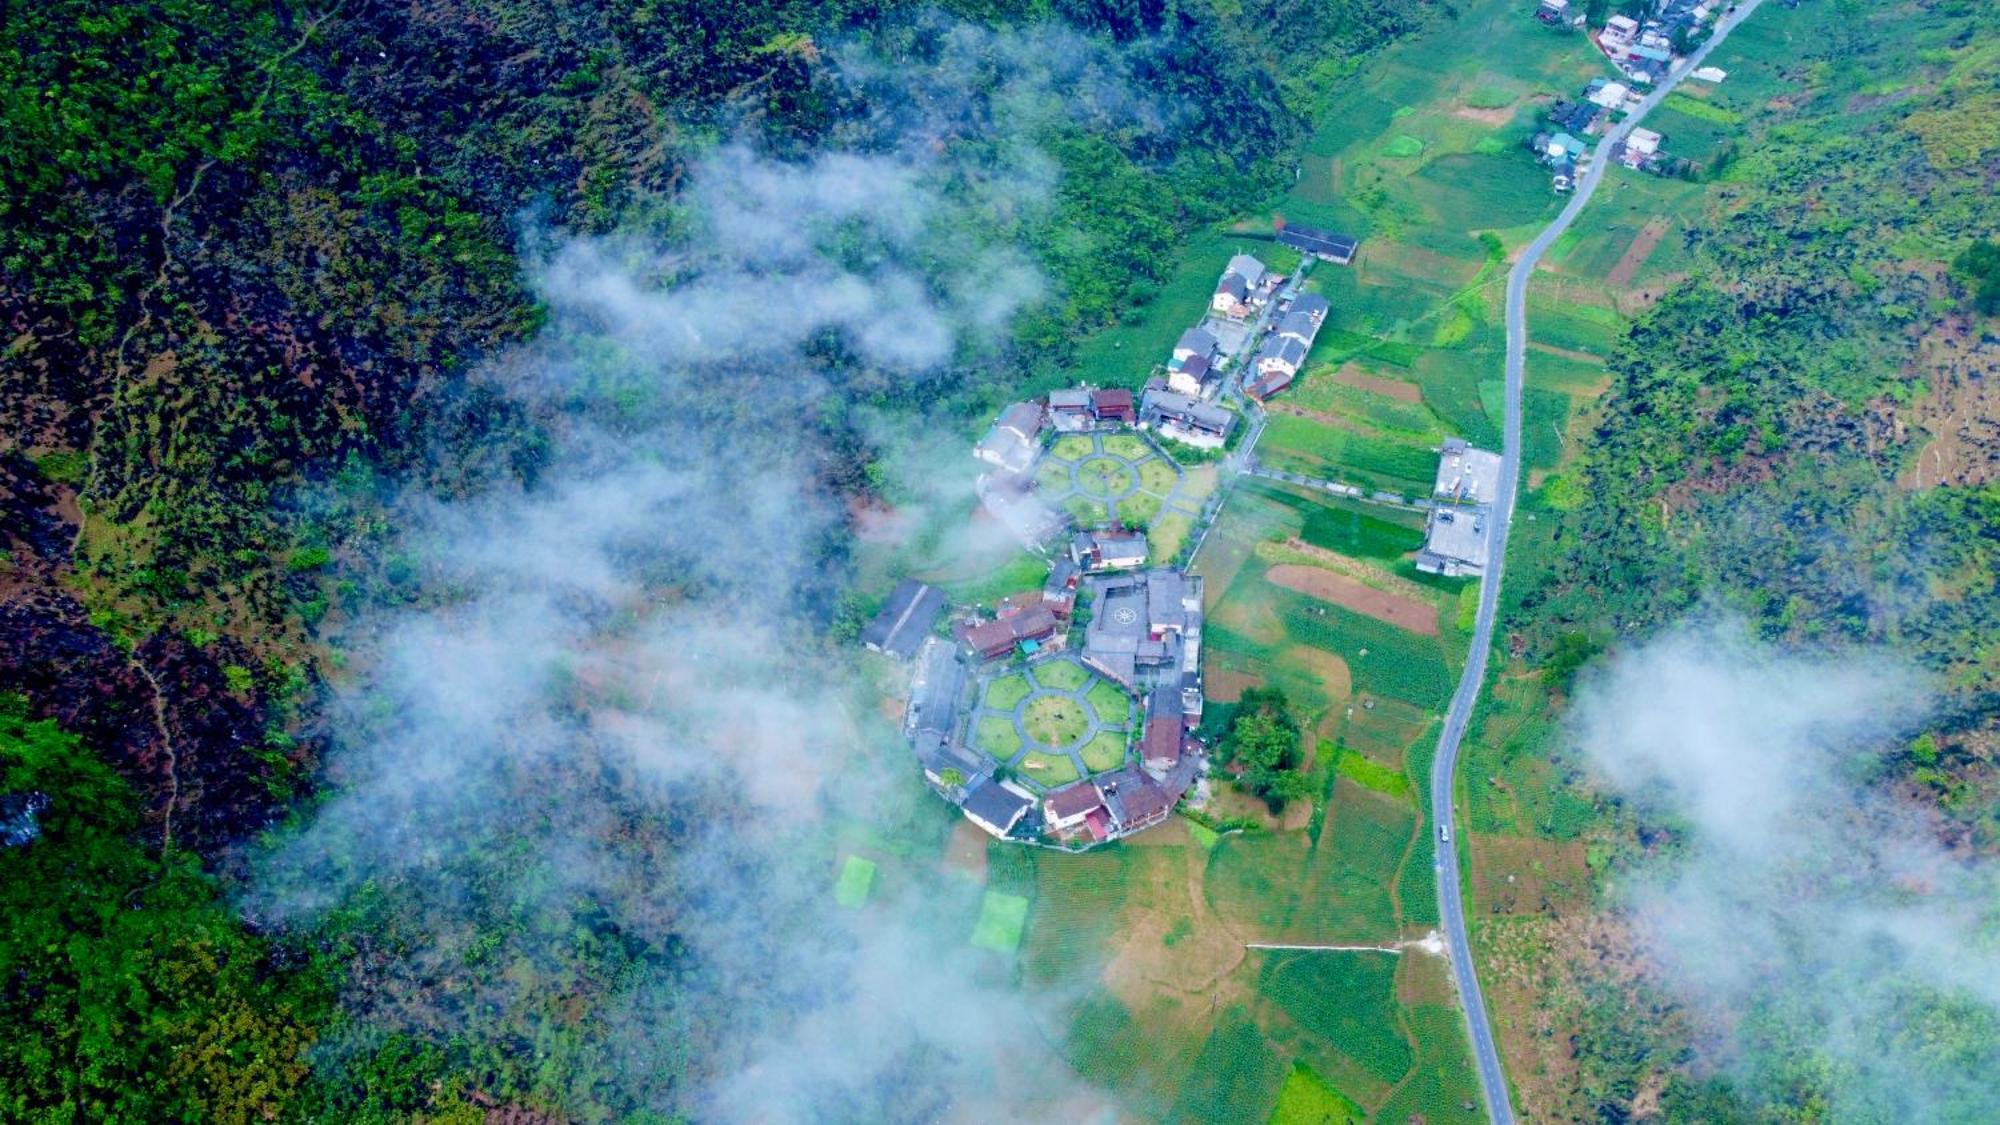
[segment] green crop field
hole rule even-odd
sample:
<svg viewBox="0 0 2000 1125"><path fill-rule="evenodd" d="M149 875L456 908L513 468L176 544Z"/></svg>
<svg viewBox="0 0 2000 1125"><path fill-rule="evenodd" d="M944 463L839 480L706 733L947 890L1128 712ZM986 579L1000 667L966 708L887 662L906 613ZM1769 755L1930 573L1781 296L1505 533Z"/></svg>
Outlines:
<svg viewBox="0 0 2000 1125"><path fill-rule="evenodd" d="M1185 1082L1168 1120L1193 1123L1254 1121L1263 1119L1270 1111L1286 1076L1286 1061L1274 1051L1265 1036L1243 1011L1231 1011L1222 1017L1204 1045L1194 1067Z"/></svg>
<svg viewBox="0 0 2000 1125"><path fill-rule="evenodd" d="M1241 500L1254 498L1290 509L1303 516L1294 531L1307 544L1355 557L1395 561L1420 547L1423 541L1422 515L1336 497L1306 494L1281 484L1259 481L1242 485Z"/></svg>
<svg viewBox="0 0 2000 1125"><path fill-rule="evenodd" d="M1367 1118L1364 1110L1304 1063L1295 1063L1280 1091L1277 1106L1268 1125L1365 1125Z"/></svg>
<svg viewBox="0 0 2000 1125"><path fill-rule="evenodd" d="M1406 1016L1418 1047L1416 1065L1407 1082L1377 1111L1378 1120L1403 1121L1419 1117L1427 1123L1465 1123L1471 1125L1485 1120L1477 1080L1465 1048L1461 1017L1455 1009L1438 1005L1418 1005L1408 1009Z"/></svg>
<svg viewBox="0 0 2000 1125"><path fill-rule="evenodd" d="M1273 414L1259 449L1260 455L1275 466L1295 462L1301 471L1314 475L1378 480L1389 486L1427 493L1436 470L1436 453L1422 445L1345 431L1297 416Z"/></svg>
<svg viewBox="0 0 2000 1125"><path fill-rule="evenodd" d="M1455 683L1453 661L1448 661L1442 638L1420 636L1380 621L1288 591L1273 590L1287 633L1296 641L1340 655L1349 665L1356 688L1394 697L1431 709L1440 708Z"/></svg>
<svg viewBox="0 0 2000 1125"><path fill-rule="evenodd" d="M846 859L835 885L835 900L841 906L848 909L857 909L865 904L869 898L877 871L877 864L861 856L851 855Z"/></svg>
<svg viewBox="0 0 2000 1125"><path fill-rule="evenodd" d="M1364 952L1286 952L1267 955L1260 987L1292 1020L1326 1040L1381 1082L1393 1085L1409 1072L1414 1060L1413 1048L1401 1033L1395 989L1397 954Z"/></svg>
<svg viewBox="0 0 2000 1125"><path fill-rule="evenodd" d="M981 912L970 938L971 943L976 947L1002 953L1014 953L1020 945L1029 904L1025 897L987 890L984 896Z"/></svg>

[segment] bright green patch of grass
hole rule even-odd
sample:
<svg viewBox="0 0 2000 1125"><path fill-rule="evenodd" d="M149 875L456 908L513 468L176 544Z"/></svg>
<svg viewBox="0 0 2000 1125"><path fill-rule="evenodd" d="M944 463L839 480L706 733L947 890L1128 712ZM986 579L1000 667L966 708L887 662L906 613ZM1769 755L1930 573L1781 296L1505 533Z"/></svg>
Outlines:
<svg viewBox="0 0 2000 1125"><path fill-rule="evenodd" d="M1243 494L1268 500L1302 514L1303 522L1298 534L1308 544L1350 556L1382 560L1395 560L1422 545L1424 535L1421 515L1329 496L1303 495L1284 486L1258 481L1241 485Z"/></svg>
<svg viewBox="0 0 2000 1125"><path fill-rule="evenodd" d="M1019 948L1028 910L1028 901L1025 897L992 891L986 891L981 912L970 939L973 946L1001 953L1013 953Z"/></svg>
<svg viewBox="0 0 2000 1125"><path fill-rule="evenodd" d="M1005 595L1042 587L1047 577L1048 562L1024 551L1009 556L999 565L968 574L929 572L917 576L942 588L952 602L962 604L991 604Z"/></svg>
<svg viewBox="0 0 2000 1125"><path fill-rule="evenodd" d="M1398 134L1389 140L1380 151L1383 156L1393 158L1412 158L1421 156L1425 150L1425 144L1421 139L1407 134Z"/></svg>
<svg viewBox="0 0 2000 1125"><path fill-rule="evenodd" d="M1108 723L1122 723L1128 717L1129 699L1124 691L1108 680L1099 679L1091 685L1086 697L1101 720Z"/></svg>
<svg viewBox="0 0 2000 1125"><path fill-rule="evenodd" d="M1190 821L1188 828L1190 837L1196 845L1206 850L1213 849L1221 838L1219 833L1204 825Z"/></svg>
<svg viewBox="0 0 2000 1125"><path fill-rule="evenodd" d="M1293 415L1272 415L1260 452L1293 453L1305 458L1309 467L1314 460L1322 463L1327 470L1349 472L1379 479L1386 485L1420 486L1426 494L1435 475L1436 453L1422 445L1351 432Z"/></svg>
<svg viewBox="0 0 2000 1125"><path fill-rule="evenodd" d="M1094 447L1090 438L1079 434L1067 434L1057 438L1049 450L1051 455L1072 462L1078 461L1094 453Z"/></svg>
<svg viewBox="0 0 2000 1125"><path fill-rule="evenodd" d="M1043 461L1036 469L1035 478L1038 485L1045 492L1053 494L1067 493L1073 486L1070 463L1052 458Z"/></svg>
<svg viewBox="0 0 2000 1125"><path fill-rule="evenodd" d="M1150 525L1151 521L1156 518L1163 504L1162 498L1151 493L1139 492L1117 501L1117 516L1120 522L1129 527L1142 527Z"/></svg>
<svg viewBox="0 0 2000 1125"><path fill-rule="evenodd" d="M1679 91L1668 96L1662 104L1664 108L1717 125L1732 127L1741 124L1742 116L1734 111L1688 95Z"/></svg>
<svg viewBox="0 0 2000 1125"><path fill-rule="evenodd" d="M1123 733L1105 731L1097 734L1081 749L1080 755L1086 768L1094 774L1116 770L1124 764L1127 739Z"/></svg>
<svg viewBox="0 0 2000 1125"><path fill-rule="evenodd" d="M1073 761L1067 756L1032 751L1024 756L1018 767L1021 775L1049 788L1057 787L1078 779L1080 775Z"/></svg>
<svg viewBox="0 0 2000 1125"><path fill-rule="evenodd" d="M1069 498L1063 502L1062 509L1081 526L1090 527L1101 526L1109 520L1110 509L1105 503L1077 495Z"/></svg>
<svg viewBox="0 0 2000 1125"><path fill-rule="evenodd" d="M1493 85L1478 87L1466 96L1465 103L1470 108L1484 110L1504 108L1512 104L1516 99L1515 93L1507 88Z"/></svg>
<svg viewBox="0 0 2000 1125"><path fill-rule="evenodd" d="M1409 791L1409 780L1402 772L1375 762L1351 750L1338 751L1337 770L1339 774L1373 791L1393 797L1404 797ZM1335 749L1322 743L1322 753Z"/></svg>
<svg viewBox="0 0 2000 1125"><path fill-rule="evenodd" d="M1104 436L1102 440L1104 449L1106 453L1129 460L1136 460L1151 455L1152 450L1144 439L1132 433L1120 432Z"/></svg>
<svg viewBox="0 0 2000 1125"><path fill-rule="evenodd" d="M1278 1104L1270 1119L1270 1125L1365 1125L1367 1118L1364 1110L1301 1061L1294 1064L1280 1091Z"/></svg>
<svg viewBox="0 0 2000 1125"><path fill-rule="evenodd" d="M1066 747L1075 742L1089 729L1089 721L1083 708L1077 701L1067 696L1043 695L1031 700L1022 716L1022 724L1030 739L1043 746Z"/></svg>
<svg viewBox="0 0 2000 1125"><path fill-rule="evenodd" d="M985 705L995 710L1010 711L1031 692L1032 688L1025 674L1014 672L993 681L986 688Z"/></svg>
<svg viewBox="0 0 2000 1125"><path fill-rule="evenodd" d="M1268 957L1259 989L1282 1008L1296 1023L1327 1041L1380 1081L1393 1085L1409 1072L1414 1060L1411 1047L1398 1030L1395 978L1397 955L1385 952L1283 952Z"/></svg>
<svg viewBox="0 0 2000 1125"><path fill-rule="evenodd" d="M1002 762L1011 758L1020 747L1020 739L1010 719L989 716L981 718L975 728L974 737L975 746L982 752Z"/></svg>
<svg viewBox="0 0 2000 1125"><path fill-rule="evenodd" d="M1077 690L1092 678L1092 674L1084 667L1071 659L1044 661L1033 666L1033 672L1036 682L1044 687L1065 691Z"/></svg>
<svg viewBox="0 0 2000 1125"><path fill-rule="evenodd" d="M1076 474L1079 487L1085 495L1101 498L1112 498L1131 488L1134 482L1134 471L1120 460L1106 456L1096 456L1088 459L1081 463Z"/></svg>
<svg viewBox="0 0 2000 1125"><path fill-rule="evenodd" d="M856 855L849 855L835 884L835 900L842 908L857 909L867 902L877 870L877 865L872 861Z"/></svg>
<svg viewBox="0 0 2000 1125"><path fill-rule="evenodd" d="M1171 464L1159 458L1155 457L1140 463L1137 468L1141 488L1164 497L1172 491L1179 478L1179 474Z"/></svg>

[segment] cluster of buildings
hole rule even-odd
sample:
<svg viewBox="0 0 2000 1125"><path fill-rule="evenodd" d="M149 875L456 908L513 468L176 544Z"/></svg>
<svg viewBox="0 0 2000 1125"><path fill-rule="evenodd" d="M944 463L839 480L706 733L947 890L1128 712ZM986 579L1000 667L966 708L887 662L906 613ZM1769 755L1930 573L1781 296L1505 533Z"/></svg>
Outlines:
<svg viewBox="0 0 2000 1125"><path fill-rule="evenodd" d="M1426 528L1426 541L1416 558L1418 570L1450 577L1481 577L1488 563L1491 543L1491 511L1504 467L1501 455L1473 448L1462 439L1448 438L1443 443Z"/></svg>
<svg viewBox="0 0 2000 1125"><path fill-rule="evenodd" d="M1551 171L1552 185L1557 192L1568 192L1586 168L1591 149L1583 138L1597 136L1637 107L1644 97L1627 84L1599 77L1592 79L1575 99L1558 99L1543 112L1545 127L1533 135L1528 146ZM1616 148L1612 157L1631 168L1658 171L1670 171L1670 161L1661 151L1665 138L1655 130L1633 129Z"/></svg>
<svg viewBox="0 0 2000 1125"><path fill-rule="evenodd" d="M1633 81L1649 85L1662 81L1691 47L1701 27L1707 23L1721 5L1720 0L1657 0L1651 18L1639 19L1622 14L1611 17L1593 40L1607 58Z"/></svg>

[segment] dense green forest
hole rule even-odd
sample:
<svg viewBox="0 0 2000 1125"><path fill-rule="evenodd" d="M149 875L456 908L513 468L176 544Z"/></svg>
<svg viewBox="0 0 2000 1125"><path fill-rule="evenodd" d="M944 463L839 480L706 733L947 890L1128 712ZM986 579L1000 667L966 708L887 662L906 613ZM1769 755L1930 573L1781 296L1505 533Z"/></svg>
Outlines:
<svg viewBox="0 0 2000 1125"><path fill-rule="evenodd" d="M352 654L369 652L371 611L461 596L399 539L407 496L457 500L537 488L579 426L630 427L647 414L643 388L604 380L594 403L518 394L481 371L534 342L561 313L532 282L576 238L673 248L700 240L690 192L733 144L781 167L810 168L822 154L927 145L950 213L931 222L923 286L944 293L953 256L1014 244L1045 282L995 347L917 379L891 378L832 338L809 344L842 391L801 411L815 486L839 497L870 489L878 437L867 411L965 421L1027 382L1057 377L1076 341L1151 297L1189 231L1269 198L1330 85L1375 46L1436 17L1414 0L1217 3L541 3L370 5L58 2L0 12L0 305L11 331L0 365L0 690L6 690L3 791L48 795L35 840L0 853L10 904L0 996L12 1036L0 1101L10 1119L471 1119L499 1106L589 1120L685 1106L712 1029L678 1016L633 1033L635 989L696 992L704 977L674 933L574 902L538 921L500 879L562 816L616 783L616 766L508 779L547 802L518 822L450 824L474 866L351 886L334 908L281 921L245 890L262 841L287 837L340 783L323 775L339 731L373 730L327 713ZM635 902L665 877L648 856L691 845L685 791L589 826L634 853L624 884L581 894ZM512 1005L384 968L443 943L461 966L511 964ZM842 589L843 528L824 529L798 608L808 622L827 619ZM565 328L551 345L574 370L605 362L586 335ZM637 1042L651 1051L641 1068L612 1053Z"/></svg>
<svg viewBox="0 0 2000 1125"><path fill-rule="evenodd" d="M1688 235L1693 267L1642 314L1610 359L1611 389L1576 463L1528 499L1527 566L1510 572L1503 629L1560 700L1599 654L1619 652L1687 617L1741 621L1753 635L1793 652L1866 652L1886 678L1908 657L1936 694L1935 709L1903 750L1849 765L1850 807L1881 803L1921 822L1926 845L1968 860L2000 849L2000 668L1991 639L2000 633L2000 452L1979 422L1994 373L1989 235L2000 223L1994 188L2000 27L1992 6L1949 2L1863 10L1785 70L1791 90L1765 127L1736 142L1717 172L1715 222ZM1941 1071L1993 1056L1990 1014L1911 978L1876 976L1868 989L1900 989L1896 1022L1869 1029L1865 1047L1799 1031L1829 1019L1794 997L1738 1015L1747 1057L1721 1075L1697 1077L1687 1028L1669 997L1604 966L1584 964L1560 1018L1576 1020L1579 1096L1605 1114L1626 1114L1646 1100L1664 1120L1889 1120L1906 1111L1842 1060L1861 1053L1887 1059L1924 1041ZM1686 827L1594 788L1577 759L1557 757L1562 786L1598 810L1588 839L1601 888L1684 861ZM1934 1119L1975 1120L1982 1113L1966 1101L1929 1106ZM1556 753L1548 737L1508 753ZM1858 852L1836 869L1865 871L1870 860Z"/></svg>

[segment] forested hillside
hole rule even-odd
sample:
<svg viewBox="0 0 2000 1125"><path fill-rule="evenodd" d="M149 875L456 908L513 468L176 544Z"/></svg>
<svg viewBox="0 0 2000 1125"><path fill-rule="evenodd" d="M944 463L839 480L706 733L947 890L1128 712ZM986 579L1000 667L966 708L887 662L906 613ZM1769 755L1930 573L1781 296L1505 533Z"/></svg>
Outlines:
<svg viewBox="0 0 2000 1125"><path fill-rule="evenodd" d="M918 414L955 425L1067 362L1074 342L1151 296L1188 231L1267 199L1331 83L1426 14L1412 3L968 4L454 3L277 5L169 3L9 5L0 20L0 311L10 330L0 369L0 690L8 691L3 792L48 796L36 839L0 853L0 882L32 896L9 911L0 997L11 1035L0 1098L8 1115L169 1120L452 1118L503 1107L585 1120L688 1107L713 1027L660 1023L645 1067L619 1065L638 995L667 1008L705 972L673 931L572 901L536 935L500 878L575 796L620 774L539 764L513 781L543 796L535 816L465 825L468 864L440 882L348 885L351 898L286 925L238 905L263 832L290 833L343 783L324 773L336 741L378 727L327 713L350 659L366 663L383 607L451 605L465 591L401 540L416 497L434 505L535 492L583 434L644 432L667 408L592 337L613 310L561 308L531 279L578 267L581 238L655 281L716 271L714 189L759 199L742 213L773 235L818 203L800 190L826 153L899 153L942 201L907 247L917 295L974 316L951 266L1014 246L1035 278L987 342L908 377L832 328L797 344L834 391L791 399L808 490L848 501L874 488L880 417ZM649 850L689 846L686 811L716 797L696 787L607 812L577 830L640 849L616 887L667 888ZM824 627L843 589L845 526L818 537L787 626ZM646 588L693 600L730 580L677 557L649 561ZM560 393L524 393L504 372L554 355L583 378ZM830 259L866 270L879 255L829 225L808 230ZM469 1000L446 969L386 967L443 945L480 988ZM756 417L704 399L694 409L725 432ZM566 686L561 720L575 721L600 683ZM862 231L898 243L888 215ZM728 1012L733 978L705 995Z"/></svg>
<svg viewBox="0 0 2000 1125"><path fill-rule="evenodd" d="M1509 571L1507 643L1558 708L1575 692L1590 699L1581 742L1647 738L1648 696L1681 706L1686 730L1763 708L1763 734L1715 758L1692 732L1646 771L1682 793L1745 801L1738 823L1811 807L1726 871L1710 871L1717 810L1652 802L1605 781L1605 759L1564 753L1565 733L1537 720L1466 784L1550 755L1559 800L1592 812L1538 825L1548 838L1585 843L1601 899L1587 915L1489 938L1495 963L1531 974L1541 1027L1569 1027L1565 1112L1688 1120L1978 1120L1993 1108L1985 1081L2000 1045L1990 1011L1930 970L1941 961L1971 964L1991 924L1956 923L1955 904L1985 895L2000 837L2000 663L2000 433L1993 425L2000 328L1980 295L1999 217L2000 25L1990 4L1842 5L1840 31L1823 34L1769 7L1756 15L1779 80L1710 169L1703 222L1686 235L1688 269L1664 287L1609 358L1610 390L1572 463L1529 497L1522 565ZM1839 752L1828 765L1800 749L1795 773L1764 789L1733 775L1764 753L1777 761L1819 739ZM1676 697L1676 676L1705 661L1730 670L1692 698ZM1676 934L1682 955L1709 958L1670 970L1639 932ZM1918 953L1902 942L1919 928L1941 944ZM1727 996L1720 1019L1699 1009L1704 992Z"/></svg>

